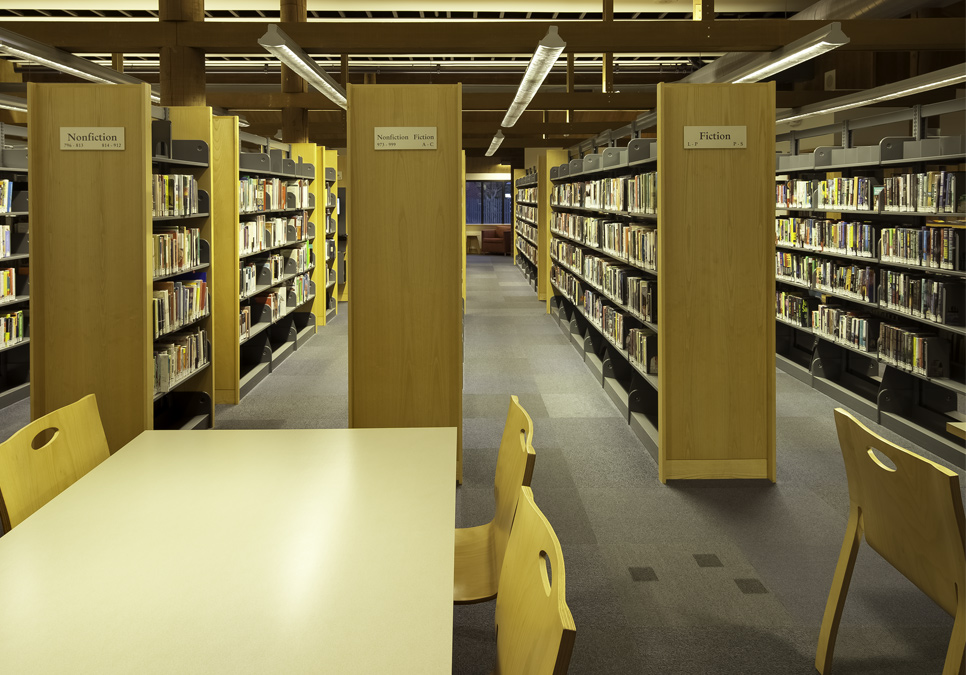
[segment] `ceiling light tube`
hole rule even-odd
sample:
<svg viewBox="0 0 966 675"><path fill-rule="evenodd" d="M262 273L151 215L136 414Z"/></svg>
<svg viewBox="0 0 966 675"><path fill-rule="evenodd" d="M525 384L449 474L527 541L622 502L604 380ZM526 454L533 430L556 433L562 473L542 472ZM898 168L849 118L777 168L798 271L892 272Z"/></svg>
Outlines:
<svg viewBox="0 0 966 675"><path fill-rule="evenodd" d="M839 22L834 22L825 27L753 61L736 73L729 74L726 79L735 83L745 83L756 82L770 77L780 72L849 43L850 39L843 33Z"/></svg>
<svg viewBox="0 0 966 675"><path fill-rule="evenodd" d="M501 130L498 130L494 136L488 149L485 154L485 156L491 156L495 153L502 143L505 137Z"/></svg>
<svg viewBox="0 0 966 675"><path fill-rule="evenodd" d="M559 37L557 26L550 26L547 34L539 43L537 48L528 65L513 101L509 107L501 126L506 127L512 127L517 121L522 113L527 107L567 44Z"/></svg>
<svg viewBox="0 0 966 675"><path fill-rule="evenodd" d="M114 84L144 84L143 80L94 63L71 53L31 39L5 29L0 28L0 53L4 53L37 63L68 74L97 83ZM156 103L160 103L160 95L152 90L150 99Z"/></svg>
<svg viewBox="0 0 966 675"><path fill-rule="evenodd" d="M18 112L27 112L27 99L3 94L0 94L0 109L10 110Z"/></svg>
<svg viewBox="0 0 966 675"><path fill-rule="evenodd" d="M330 75L320 68L312 58L293 40L276 25L270 24L265 34L257 41L261 46L274 55L284 64L290 68L312 86L343 109L347 108L346 91Z"/></svg>
<svg viewBox="0 0 966 675"><path fill-rule="evenodd" d="M960 83L966 82L966 69L960 64L911 78L860 92L789 110L777 116L776 122L787 122L811 116L832 113L877 103Z"/></svg>

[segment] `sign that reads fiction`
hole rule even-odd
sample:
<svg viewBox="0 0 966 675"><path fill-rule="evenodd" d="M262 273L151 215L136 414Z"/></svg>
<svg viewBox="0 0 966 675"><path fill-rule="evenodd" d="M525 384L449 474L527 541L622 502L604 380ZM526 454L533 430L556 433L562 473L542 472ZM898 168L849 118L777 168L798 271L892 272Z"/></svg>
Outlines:
<svg viewBox="0 0 966 675"><path fill-rule="evenodd" d="M747 126L684 126L684 149L733 149L746 148Z"/></svg>
<svg viewBox="0 0 966 675"><path fill-rule="evenodd" d="M125 150L125 127L60 127L60 150Z"/></svg>
<svg viewBox="0 0 966 675"><path fill-rule="evenodd" d="M374 150L437 150L437 127L374 127Z"/></svg>

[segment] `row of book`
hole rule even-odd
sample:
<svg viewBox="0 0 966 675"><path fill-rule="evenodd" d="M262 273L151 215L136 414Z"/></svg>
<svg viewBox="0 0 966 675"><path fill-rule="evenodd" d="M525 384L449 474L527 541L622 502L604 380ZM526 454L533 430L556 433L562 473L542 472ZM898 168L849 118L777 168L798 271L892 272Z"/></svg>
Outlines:
<svg viewBox="0 0 966 675"><path fill-rule="evenodd" d="M966 308L964 304L966 288L961 280L953 281L941 281L914 275L903 271L883 270L879 298L882 307L898 313L906 314L941 324L962 326L966 317Z"/></svg>
<svg viewBox="0 0 966 675"><path fill-rule="evenodd" d="M209 301L206 277L200 274L198 278L181 281L164 281L154 282L152 299L154 336L156 338L179 329L209 314Z"/></svg>
<svg viewBox="0 0 966 675"><path fill-rule="evenodd" d="M925 226L920 228L902 227L884 228L881 233L880 244L880 259L885 262L908 264L945 270L960 270L964 269L963 253L960 249L960 233L952 227Z"/></svg>
<svg viewBox="0 0 966 675"><path fill-rule="evenodd" d="M535 186L524 188L518 188L516 191L516 201L522 201L531 202L535 203L537 200L537 187Z"/></svg>
<svg viewBox="0 0 966 675"><path fill-rule="evenodd" d="M564 183L555 185L551 194L551 204L555 206L567 206L625 212L635 214L657 214L657 175L654 171L635 175L603 178L595 180Z"/></svg>
<svg viewBox="0 0 966 675"><path fill-rule="evenodd" d="M250 305L243 305L240 310L239 327L240 343L243 343L249 339L252 325L251 314L251 309Z"/></svg>
<svg viewBox="0 0 966 675"><path fill-rule="evenodd" d="M0 269L0 302L8 301L17 295L16 281L17 273L15 268Z"/></svg>
<svg viewBox="0 0 966 675"><path fill-rule="evenodd" d="M591 255L583 255L583 278L591 285L602 291L609 299L618 304L643 321L655 322L657 315L657 284L655 280L642 277L635 268Z"/></svg>
<svg viewBox="0 0 966 675"><path fill-rule="evenodd" d="M795 179L776 183L776 208L811 209L873 210L874 186L877 182L873 177L837 177L820 180L816 179Z"/></svg>
<svg viewBox="0 0 966 675"><path fill-rule="evenodd" d="M263 305L269 309L269 315L273 323L290 311L310 300L314 295L314 285L308 274L300 274L289 281L282 287L250 298L253 303ZM252 309L250 305L244 305L240 308L239 317L239 328L240 342L246 342L250 337L252 325Z"/></svg>
<svg viewBox="0 0 966 675"><path fill-rule="evenodd" d="M602 296L593 290L584 290L582 305L586 316L598 329L603 335L622 349L625 341L624 323L625 315L619 311Z"/></svg>
<svg viewBox="0 0 966 675"><path fill-rule="evenodd" d="M533 223L537 223L537 208L535 207L525 205L517 204L516 209L516 217Z"/></svg>
<svg viewBox="0 0 966 675"><path fill-rule="evenodd" d="M536 266L538 259L537 248L527 240L518 236L516 245L518 250L522 253L524 257L528 259L530 263Z"/></svg>
<svg viewBox="0 0 966 675"><path fill-rule="evenodd" d="M641 328L635 327L629 329L626 342L626 350L631 365L648 374L657 375L658 371L658 336L654 331L645 327Z"/></svg>
<svg viewBox="0 0 966 675"><path fill-rule="evenodd" d="M966 207L966 173L958 171L938 170L920 173L910 173L885 177L884 184L880 184L877 178L868 176L836 177L821 179L795 179L776 183L776 204L778 208L844 210L900 212L943 213L961 213Z"/></svg>
<svg viewBox="0 0 966 675"><path fill-rule="evenodd" d="M152 259L153 275L156 277L168 275L196 267L201 264L201 229L178 226L156 226L152 235Z"/></svg>
<svg viewBox="0 0 966 675"><path fill-rule="evenodd" d="M239 181L239 209L243 213L289 209L308 208L310 204L309 189L310 181L306 179L288 180L250 176L242 176Z"/></svg>
<svg viewBox="0 0 966 675"><path fill-rule="evenodd" d="M27 313L22 310L0 315L0 348L7 347L22 342L26 336L27 332Z"/></svg>
<svg viewBox="0 0 966 675"><path fill-rule="evenodd" d="M258 215L255 219L239 221L239 255L243 256L303 241L308 237L311 223L308 223L302 213L291 217L279 217L269 218L264 215Z"/></svg>
<svg viewBox="0 0 966 675"><path fill-rule="evenodd" d="M176 387L210 362L210 344L207 333L203 328L198 328L193 331L175 334L154 343L154 388L155 394L165 393Z"/></svg>
<svg viewBox="0 0 966 675"><path fill-rule="evenodd" d="M564 266L569 268L579 274L583 267L583 260L584 250L580 247L564 240L556 239L552 239L550 250L551 256Z"/></svg>
<svg viewBox="0 0 966 675"><path fill-rule="evenodd" d="M934 170L920 173L911 173L885 177L883 193L884 200L883 211L942 213L962 212L966 210L964 190L964 182L966 175L961 171Z"/></svg>
<svg viewBox="0 0 966 675"><path fill-rule="evenodd" d="M657 270L657 231L654 227L618 222L611 222L601 219L559 212L553 214L551 229L552 233L570 238L593 248L597 248L622 261L653 272Z"/></svg>
<svg viewBox="0 0 966 675"><path fill-rule="evenodd" d="M877 236L874 225L869 223L807 218L776 218L776 244L784 246L801 248L805 250L834 253L859 257L875 257Z"/></svg>
<svg viewBox="0 0 966 675"><path fill-rule="evenodd" d="M521 220L517 222L516 231L524 237L529 239L533 242L538 242L538 229L525 221Z"/></svg>
<svg viewBox="0 0 966 675"><path fill-rule="evenodd" d="M13 198L15 187L15 183L8 179L2 179L0 182L0 213L12 213Z"/></svg>
<svg viewBox="0 0 966 675"><path fill-rule="evenodd" d="M876 348L879 331L880 320L865 313L854 311L834 305L826 304L818 304L817 308L812 311L812 326L813 330L832 342L846 345L863 352L872 352Z"/></svg>
<svg viewBox="0 0 966 675"><path fill-rule="evenodd" d="M12 245L12 235L15 229L10 225L2 224L4 225L0 225L0 259L8 257L14 254L14 251Z"/></svg>
<svg viewBox="0 0 966 675"><path fill-rule="evenodd" d="M927 377L946 378L950 376L950 341L919 327L908 327L883 324L880 328L880 334L878 344L878 358L886 364Z"/></svg>
<svg viewBox="0 0 966 675"><path fill-rule="evenodd" d="M824 259L815 259L812 274L813 286L816 290L830 292L864 302L877 303L876 269L872 267L866 267Z"/></svg>
<svg viewBox="0 0 966 675"><path fill-rule="evenodd" d="M152 174L152 216L157 217L171 217L195 215L199 213L198 181L194 176L183 174Z"/></svg>

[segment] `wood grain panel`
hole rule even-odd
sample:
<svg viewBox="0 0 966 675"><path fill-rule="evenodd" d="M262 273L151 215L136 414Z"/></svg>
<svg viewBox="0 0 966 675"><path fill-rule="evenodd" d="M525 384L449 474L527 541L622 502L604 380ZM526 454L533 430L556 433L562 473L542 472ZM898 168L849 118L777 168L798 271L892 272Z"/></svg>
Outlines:
<svg viewBox="0 0 966 675"><path fill-rule="evenodd" d="M357 188L349 192L349 210L352 214L352 264L349 271L353 307L349 315L349 427L462 427L462 318L460 242L461 154L461 89L459 85L350 85L348 123L350 184ZM374 150L374 127L417 126L437 127L437 150Z"/></svg>
<svg viewBox="0 0 966 675"><path fill-rule="evenodd" d="M239 142L237 116L216 116L213 121L212 165L213 179L212 197L214 240L212 248L214 286L213 291L214 333L213 350L214 354L215 402L236 404L240 401L239 381L240 377L239 314L238 230L239 214L238 180L239 172Z"/></svg>
<svg viewBox="0 0 966 675"><path fill-rule="evenodd" d="M169 107L169 118L172 124L172 138L186 140L201 140L209 145L209 167L203 170L184 169L176 167L162 168L164 172L174 173L179 172L190 173L198 179L198 188L212 195L214 164L212 150L214 146L213 117L211 108L206 106ZM215 402L214 389L215 376L214 368L210 367L178 389L182 391L201 391L207 393L211 401ZM208 241L214 253L216 244L213 229L213 220L217 211L217 207L211 199L210 216L202 221L195 219L186 224L191 227L201 226L203 239ZM218 346L215 341L214 326L214 316L201 321L198 325L207 331L211 345L211 361L214 365L218 359ZM207 275L209 297L213 299L215 290L214 278L215 266L213 261ZM210 411L212 428L215 424L214 413L214 405ZM217 306L212 302L212 310ZM237 332L237 319L234 324Z"/></svg>
<svg viewBox="0 0 966 675"><path fill-rule="evenodd" d="M761 467L756 477L775 479L775 406L773 262L774 83L740 85L692 84L663 84L658 86L659 200L659 369L661 380L659 404L660 480L706 475L712 467L716 477L748 477L749 466ZM684 127L703 125L747 126L746 149L683 149ZM743 461L732 465L729 460L763 460L753 464ZM687 461L697 461L693 469L686 469Z"/></svg>
<svg viewBox="0 0 966 675"><path fill-rule="evenodd" d="M152 392L153 388L150 248L146 242L151 228L150 147L150 105L148 85L38 84L28 84L30 141L31 305L31 408L34 419L94 392L112 453L153 424ZM61 151L58 146L61 126L125 127L125 149L121 151Z"/></svg>

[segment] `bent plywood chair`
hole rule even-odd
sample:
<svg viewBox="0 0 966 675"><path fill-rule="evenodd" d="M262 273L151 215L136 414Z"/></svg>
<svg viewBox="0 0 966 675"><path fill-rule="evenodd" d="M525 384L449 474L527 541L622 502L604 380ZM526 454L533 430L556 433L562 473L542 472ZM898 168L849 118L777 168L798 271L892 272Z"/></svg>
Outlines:
<svg viewBox="0 0 966 675"><path fill-rule="evenodd" d="M573 617L566 603L565 569L561 547L550 523L534 502L532 491L527 487L521 487L512 529L506 551L496 604L497 673L503 675L564 675L568 671L576 633Z"/></svg>
<svg viewBox="0 0 966 675"><path fill-rule="evenodd" d="M54 411L28 424L0 445L0 500L5 508L0 508L0 513L5 531L17 525L109 456L108 445L97 407L95 396L91 394L74 403Z"/></svg>
<svg viewBox="0 0 966 675"><path fill-rule="evenodd" d="M480 526L455 529L454 603L463 604L492 600L497 594L499 579L519 488L530 485L536 455L532 446L533 422L516 397L512 395L498 454L494 483L495 515L490 522Z"/></svg>
<svg viewBox="0 0 966 675"><path fill-rule="evenodd" d="M963 672L966 636L966 606L964 591L966 584L966 537L964 533L964 511L957 474L937 464L899 447L873 433L845 410L836 408L835 420L847 475L850 503L849 520L821 627L815 664L819 673L829 673L838 628L862 535L871 547L944 609L955 618L946 657L943 675L958 675ZM876 451L886 457L896 468L891 468L876 456Z"/></svg>

